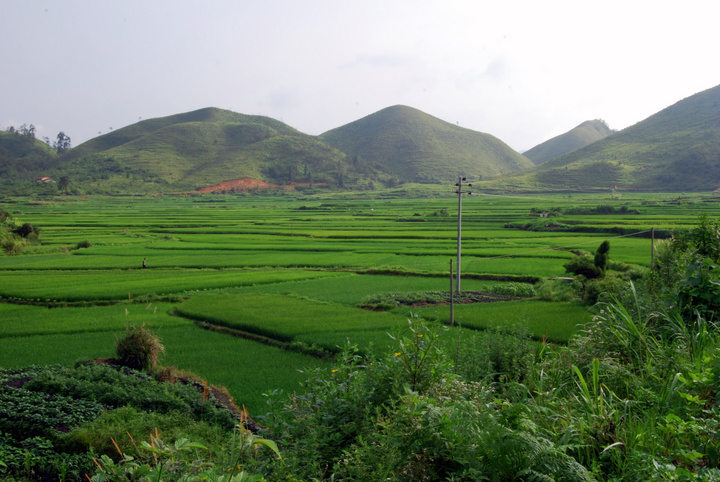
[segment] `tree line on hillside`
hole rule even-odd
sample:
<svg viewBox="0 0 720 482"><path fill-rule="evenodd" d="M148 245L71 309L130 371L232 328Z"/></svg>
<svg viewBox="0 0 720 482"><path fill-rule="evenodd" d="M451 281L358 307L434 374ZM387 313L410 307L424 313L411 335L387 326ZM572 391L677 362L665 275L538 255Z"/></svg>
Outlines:
<svg viewBox="0 0 720 482"><path fill-rule="evenodd" d="M35 125L23 124L19 127L10 126L0 132L0 175L5 193L26 194L57 194L58 188L66 193L68 185L67 179L62 188L54 182L59 175L56 169L58 157L71 149L71 138L63 132L59 132L54 142L45 136L41 141L35 137L37 132Z"/></svg>
<svg viewBox="0 0 720 482"><path fill-rule="evenodd" d="M57 134L55 141L51 144L49 137L43 137L42 140L46 144L56 150L59 155L71 148L71 138L62 131ZM19 127L9 126L6 130L6 132L31 139L36 139L36 127L32 124L28 125L24 123Z"/></svg>

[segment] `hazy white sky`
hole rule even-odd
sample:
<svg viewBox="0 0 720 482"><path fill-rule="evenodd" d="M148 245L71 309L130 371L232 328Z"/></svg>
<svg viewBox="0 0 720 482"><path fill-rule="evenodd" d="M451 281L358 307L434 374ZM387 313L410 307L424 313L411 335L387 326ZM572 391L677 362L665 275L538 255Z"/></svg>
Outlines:
<svg viewBox="0 0 720 482"><path fill-rule="evenodd" d="M625 128L686 97L720 84L718 5L716 0L657 1L635 0L432 0L0 0L0 128L34 123L38 136L54 139L61 130L71 137L74 146L98 135L146 119L185 112L209 106L276 118L303 132L316 135L396 104L409 105L451 123L496 136L518 151L526 150L589 119L602 118L614 129Z"/></svg>

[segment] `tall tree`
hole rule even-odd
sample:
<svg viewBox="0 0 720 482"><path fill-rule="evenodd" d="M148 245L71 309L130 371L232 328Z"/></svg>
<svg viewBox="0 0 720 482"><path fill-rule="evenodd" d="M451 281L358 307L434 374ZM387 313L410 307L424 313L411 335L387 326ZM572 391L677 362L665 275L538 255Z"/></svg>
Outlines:
<svg viewBox="0 0 720 482"><path fill-rule="evenodd" d="M58 185L58 190L67 192L68 188L70 184L70 180L69 176L65 175L60 178Z"/></svg>
<svg viewBox="0 0 720 482"><path fill-rule="evenodd" d="M56 141L53 147L56 149L57 153L62 153L71 148L71 138L62 131L58 133Z"/></svg>
<svg viewBox="0 0 720 482"><path fill-rule="evenodd" d="M607 269L609 265L609 255L610 245L609 241L605 240L599 247L596 252L594 258L594 263L602 275Z"/></svg>

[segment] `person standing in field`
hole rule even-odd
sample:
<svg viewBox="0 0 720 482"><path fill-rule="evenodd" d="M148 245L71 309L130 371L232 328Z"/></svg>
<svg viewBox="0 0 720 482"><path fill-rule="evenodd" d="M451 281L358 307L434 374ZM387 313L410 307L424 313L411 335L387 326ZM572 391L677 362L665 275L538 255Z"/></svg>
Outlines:
<svg viewBox="0 0 720 482"><path fill-rule="evenodd" d="M147 269L146 262L146 258L144 258L142 262L142 267L143 269Z"/></svg>

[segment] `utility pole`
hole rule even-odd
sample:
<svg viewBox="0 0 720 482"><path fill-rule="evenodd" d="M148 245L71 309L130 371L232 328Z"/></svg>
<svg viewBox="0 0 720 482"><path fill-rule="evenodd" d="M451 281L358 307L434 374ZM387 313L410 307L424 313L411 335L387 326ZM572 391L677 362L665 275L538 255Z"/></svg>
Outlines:
<svg viewBox="0 0 720 482"><path fill-rule="evenodd" d="M473 194L469 191L463 191L463 182L467 181L466 177L460 176L457 184L456 182L457 189L456 193L458 194L458 224L457 247L457 265L456 270L457 274L456 283L456 290L459 294L461 291L461 248L462 226L462 194ZM467 187L472 187L472 184L467 183Z"/></svg>
<svg viewBox="0 0 720 482"><path fill-rule="evenodd" d="M453 284L453 261L454 260L450 259L450 293L449 291L450 299L450 325L454 327L454 307Z"/></svg>
<svg viewBox="0 0 720 482"><path fill-rule="evenodd" d="M655 242L655 227L651 228L651 270L655 268L655 246L654 248Z"/></svg>

